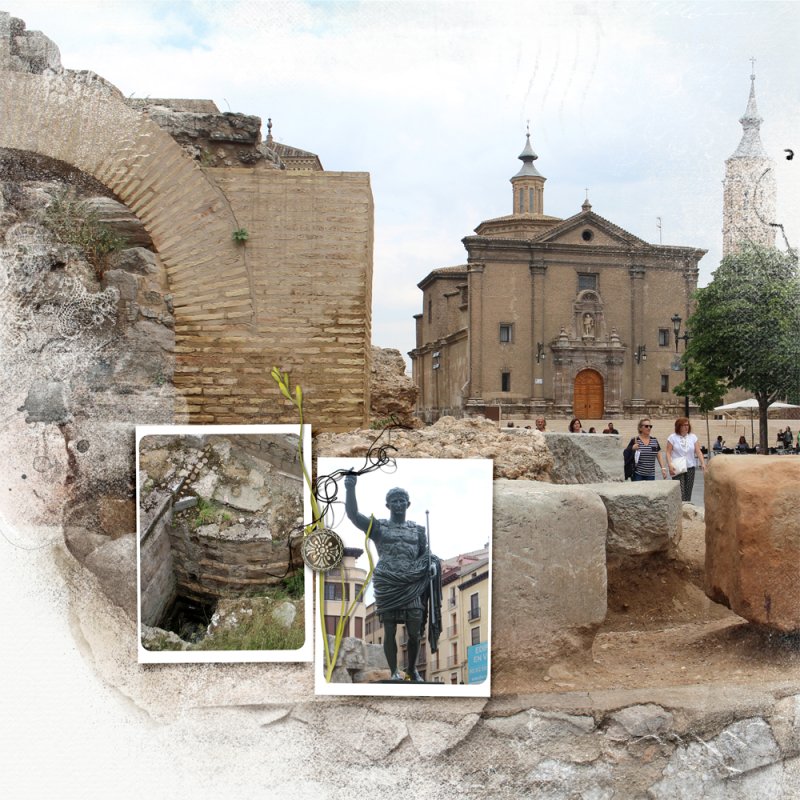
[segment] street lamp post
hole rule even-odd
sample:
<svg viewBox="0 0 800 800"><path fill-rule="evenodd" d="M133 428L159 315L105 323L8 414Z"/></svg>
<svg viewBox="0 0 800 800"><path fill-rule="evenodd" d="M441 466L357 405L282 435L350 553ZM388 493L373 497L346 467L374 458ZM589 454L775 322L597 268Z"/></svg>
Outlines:
<svg viewBox="0 0 800 800"><path fill-rule="evenodd" d="M684 340L684 352L686 350L690 336L687 332L680 336L680 331L682 319L676 312L671 318L673 326L675 341L676 355L678 352L678 344L679 340ZM687 391L684 396L684 407L685 417L689 419L689 396ZM684 385L688 385L688 361L684 358Z"/></svg>

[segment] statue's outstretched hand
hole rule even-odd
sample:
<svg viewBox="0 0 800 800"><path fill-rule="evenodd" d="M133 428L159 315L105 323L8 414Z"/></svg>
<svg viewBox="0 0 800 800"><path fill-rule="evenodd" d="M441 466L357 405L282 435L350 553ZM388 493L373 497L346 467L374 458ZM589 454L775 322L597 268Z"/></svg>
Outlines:
<svg viewBox="0 0 800 800"><path fill-rule="evenodd" d="M355 487L357 480L357 475L354 473L348 473L344 478L344 485L346 489Z"/></svg>

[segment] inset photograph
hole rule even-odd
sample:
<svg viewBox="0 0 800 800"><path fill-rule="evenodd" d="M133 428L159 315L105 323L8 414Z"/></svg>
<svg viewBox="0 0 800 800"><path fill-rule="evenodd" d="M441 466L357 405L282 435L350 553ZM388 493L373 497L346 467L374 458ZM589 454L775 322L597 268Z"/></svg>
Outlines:
<svg viewBox="0 0 800 800"><path fill-rule="evenodd" d="M309 661L312 653L310 604L305 603L311 588L310 571L306 570L300 553L304 523L309 517L302 468L309 461L310 429L305 425L303 439L298 426L176 426L136 427L137 455L139 662Z"/></svg>
<svg viewBox="0 0 800 800"><path fill-rule="evenodd" d="M340 562L329 570L316 572L317 612L315 622L315 687L318 694L421 696L490 696L492 477L491 459L400 459L376 471L357 458L318 458L317 471L326 498L335 497L326 513L325 526L341 538L345 548Z"/></svg>

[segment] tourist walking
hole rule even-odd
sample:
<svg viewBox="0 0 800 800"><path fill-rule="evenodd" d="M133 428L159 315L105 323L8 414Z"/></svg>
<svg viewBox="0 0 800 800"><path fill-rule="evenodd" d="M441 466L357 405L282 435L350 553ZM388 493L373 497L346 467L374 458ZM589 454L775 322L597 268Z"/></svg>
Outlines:
<svg viewBox="0 0 800 800"><path fill-rule="evenodd" d="M637 424L638 435L631 440L626 450L632 452L634 463L632 480L636 481L645 480L655 480L655 462L658 461L662 473L662 477L666 478L667 472L663 459L659 442L655 437L651 435L653 425L649 418L642 418Z"/></svg>
<svg viewBox="0 0 800 800"><path fill-rule="evenodd" d="M582 429L582 424L579 419L575 418L570 421L569 425L569 429L568 429L570 433L586 433Z"/></svg>
<svg viewBox="0 0 800 800"><path fill-rule="evenodd" d="M705 470L705 461L696 436L691 431L691 425L689 419L685 417L680 417L675 421L674 432L668 438L666 448L667 462L672 480L679 480L681 491L681 498L683 502L690 502L695 478L695 469L699 465L701 470Z"/></svg>

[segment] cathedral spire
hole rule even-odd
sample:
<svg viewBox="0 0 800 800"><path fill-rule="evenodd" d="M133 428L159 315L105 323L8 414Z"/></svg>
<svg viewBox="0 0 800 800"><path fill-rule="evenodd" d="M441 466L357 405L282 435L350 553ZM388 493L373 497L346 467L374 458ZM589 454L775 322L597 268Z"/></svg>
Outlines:
<svg viewBox="0 0 800 800"><path fill-rule="evenodd" d="M739 121L743 129L742 138L736 150L731 157L734 158L763 157L767 156L760 138L760 126L763 120L758 113L755 92L755 75L753 71L750 76L751 82L750 91L745 112Z"/></svg>
<svg viewBox="0 0 800 800"><path fill-rule="evenodd" d="M773 161L768 155L761 141L760 134L761 119L756 105L754 63L755 59L751 59L750 91L745 112L739 121L743 129L742 137L734 153L726 160L725 178L723 184L723 256L736 252L746 243L753 243L774 248L776 230L769 224L775 220L776 200L776 185Z"/></svg>
<svg viewBox="0 0 800 800"><path fill-rule="evenodd" d="M511 179L513 190L513 214L543 214L543 189L545 178L538 172L533 162L538 159L538 155L534 152L530 140L529 125L526 132L526 141L522 152L518 157L523 163L522 167Z"/></svg>

